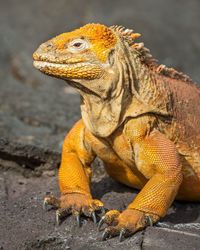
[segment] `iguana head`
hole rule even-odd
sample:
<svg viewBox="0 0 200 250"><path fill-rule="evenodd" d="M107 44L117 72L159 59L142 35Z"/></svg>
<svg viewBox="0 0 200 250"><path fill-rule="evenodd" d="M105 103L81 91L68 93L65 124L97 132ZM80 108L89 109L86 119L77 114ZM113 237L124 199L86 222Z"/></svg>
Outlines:
<svg viewBox="0 0 200 250"><path fill-rule="evenodd" d="M55 37L52 39L42 44L33 55L34 62L34 66L42 72L49 75L67 80L75 87L84 91L93 93L102 97L107 95L111 91L113 83L116 82L119 77L114 58L115 50L119 47L120 41L119 37L112 27L110 28L100 24L88 24L71 32L64 33ZM136 37L139 34L135 34Z"/></svg>
<svg viewBox="0 0 200 250"><path fill-rule="evenodd" d="M42 44L33 55L34 62L34 66L42 72L49 75L66 80L69 84L78 89L82 97L81 106L81 111L84 122L88 129L95 134L104 137L110 135L118 126L124 122L126 118L133 117L149 112L160 111L163 104L165 109L165 102L157 95L161 92L152 86L156 81L152 81L149 66L153 63L153 59L148 50L144 47L142 43L135 43L135 39L140 35L120 26L113 26L109 27L99 24L88 24L74 31L61 34Z"/></svg>

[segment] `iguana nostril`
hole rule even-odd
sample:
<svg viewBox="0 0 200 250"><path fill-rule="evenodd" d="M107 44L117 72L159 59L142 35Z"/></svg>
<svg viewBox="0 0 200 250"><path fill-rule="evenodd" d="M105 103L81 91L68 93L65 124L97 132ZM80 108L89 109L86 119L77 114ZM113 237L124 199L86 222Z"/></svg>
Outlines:
<svg viewBox="0 0 200 250"><path fill-rule="evenodd" d="M49 45L48 43L46 47L49 49L53 48L53 44L51 43L49 43Z"/></svg>

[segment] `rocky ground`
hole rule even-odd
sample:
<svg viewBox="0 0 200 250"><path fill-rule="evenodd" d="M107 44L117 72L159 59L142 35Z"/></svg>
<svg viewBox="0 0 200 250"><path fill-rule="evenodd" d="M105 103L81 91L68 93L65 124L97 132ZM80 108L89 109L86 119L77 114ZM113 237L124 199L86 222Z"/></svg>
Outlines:
<svg viewBox="0 0 200 250"><path fill-rule="evenodd" d="M44 76L35 70L32 66L31 54L41 42L61 32L72 29L88 22L101 22L109 25L120 24L133 29L143 34L142 40L160 62L176 68L190 75L197 83L200 78L199 62L200 50L200 2L197 0L185 1L144 0L140 1L132 0L99 1L79 0L70 1L62 0L57 1L49 0L7 0L0 3L0 116L0 249L109 249L199 249L200 243L200 204L175 202L162 223L155 227L151 227L120 243L117 238L105 242L101 242L101 233L97 232L95 225L88 219L83 220L82 227L78 228L73 218L68 218L59 226L55 226L55 214L53 210L46 212L42 209L42 201L47 191L58 195L58 189L56 174L60 159L60 154L63 138L74 122L80 118L79 105L79 98L75 91L69 87L64 82ZM113 181L105 174L100 162L94 164L95 174L93 180L93 192L95 197L100 198L105 202L107 208L123 209L134 196L136 192Z"/></svg>
<svg viewBox="0 0 200 250"><path fill-rule="evenodd" d="M101 240L102 232L97 232L97 226L90 219L82 218L82 224L81 228L78 227L74 218L70 217L63 221L61 225L57 226L55 222L55 210L44 211L42 205L44 196L48 193L52 193L58 196L57 172L54 166L58 165L60 157L58 153L46 151L32 146L24 146L17 144L11 144L5 140L1 141L0 180L0 216L1 220L0 235L0 249L21 249L25 250L34 249L80 249L96 250L105 249L146 249L150 250L163 249L167 249L171 250L178 249L184 250L191 249L199 249L200 239L200 204L175 202L164 219L157 226L148 228L142 232L138 232L132 237L121 242L116 238L105 241ZM99 161L94 164L94 173L92 189L94 197L102 200L105 204L107 209L116 209L123 210L133 198L137 192L112 180L106 175ZM24 151L25 159L22 154Z"/></svg>

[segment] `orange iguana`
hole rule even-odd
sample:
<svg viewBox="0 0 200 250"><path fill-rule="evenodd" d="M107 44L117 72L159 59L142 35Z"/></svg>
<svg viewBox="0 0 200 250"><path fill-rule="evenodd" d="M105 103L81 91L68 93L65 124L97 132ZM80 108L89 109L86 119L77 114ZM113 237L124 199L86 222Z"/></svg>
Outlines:
<svg viewBox="0 0 200 250"><path fill-rule="evenodd" d="M50 204L57 207L57 220L68 213L75 215L79 223L81 213L92 217L96 221L95 212L103 207L103 203L91 196L90 188L91 170L90 166L96 156L103 160L106 170L111 177L122 183L134 188L142 190L124 211L111 210L104 215L99 223L99 228L104 223L109 224L103 234L103 240L118 235L126 237L156 222L164 216L175 198L190 201L200 201L200 88L195 85L189 77L156 62L142 43L136 43L135 39L140 35L131 30L118 26L107 27L100 24L88 24L71 32L61 34L42 44L34 54L34 66L45 74L66 80L69 84L77 89L81 97L81 105L82 119L76 123L65 139L62 154L62 161L59 171L59 180L61 195L59 199L52 197L45 197L45 204Z"/></svg>

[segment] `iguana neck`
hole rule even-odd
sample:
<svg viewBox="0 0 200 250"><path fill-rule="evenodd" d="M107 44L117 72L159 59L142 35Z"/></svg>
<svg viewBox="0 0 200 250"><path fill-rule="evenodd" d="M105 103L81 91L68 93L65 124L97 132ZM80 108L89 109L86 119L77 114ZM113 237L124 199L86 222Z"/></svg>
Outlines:
<svg viewBox="0 0 200 250"><path fill-rule="evenodd" d="M127 46L123 45L118 47L114 57L115 66L112 70L114 71L115 77L111 79L105 77L105 82L101 82L99 86L105 85L110 87L105 88L103 92L99 93L99 95L92 95L81 91L82 98L81 109L83 121L88 129L94 134L101 137L106 137L113 133L128 117L136 117L143 114L151 112L152 113L167 114L168 110L169 96L166 90L164 83L158 83L156 73L152 72L145 63L142 63L137 53L135 53Z"/></svg>
<svg viewBox="0 0 200 250"><path fill-rule="evenodd" d="M152 113L164 115L169 115L171 110L170 103L171 105L171 94L167 84L164 80L160 81L159 76L157 72L143 62L138 54L134 50L128 52L132 55L129 55L129 65L131 65L132 70L131 74L134 78L132 81L132 99L130 107L127 110L127 115L132 116L140 115L146 113Z"/></svg>

